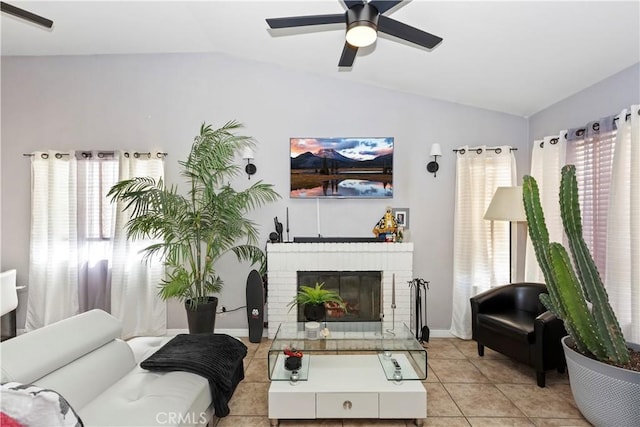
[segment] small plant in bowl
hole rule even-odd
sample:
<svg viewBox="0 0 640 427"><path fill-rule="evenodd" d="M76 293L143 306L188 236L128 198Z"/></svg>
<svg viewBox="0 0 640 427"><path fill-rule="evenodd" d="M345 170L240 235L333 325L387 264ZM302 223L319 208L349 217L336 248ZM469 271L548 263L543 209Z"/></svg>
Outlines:
<svg viewBox="0 0 640 427"><path fill-rule="evenodd" d="M316 321L321 320L325 317L326 311L325 303L332 303L337 305L344 310L347 310L343 300L337 292L329 290L323 288L324 283L316 283L314 287L306 286L302 285L293 300L288 304L291 310L295 306L303 306L304 314L307 320L312 321Z"/></svg>

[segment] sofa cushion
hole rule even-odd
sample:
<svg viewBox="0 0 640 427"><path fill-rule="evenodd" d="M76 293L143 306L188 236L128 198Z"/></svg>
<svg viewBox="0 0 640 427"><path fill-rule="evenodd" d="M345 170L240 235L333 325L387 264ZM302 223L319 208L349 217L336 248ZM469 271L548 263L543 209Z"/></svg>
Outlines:
<svg viewBox="0 0 640 427"><path fill-rule="evenodd" d="M93 401L77 411L87 426L105 427L162 426L204 426L212 417L210 388L207 380L195 374L184 372L152 373L138 367L111 386Z"/></svg>
<svg viewBox="0 0 640 427"><path fill-rule="evenodd" d="M1 343L2 361L2 382L14 381L22 383L33 383L38 379L64 366L121 336L121 323L115 318L102 310L92 310L27 333Z"/></svg>
<svg viewBox="0 0 640 427"><path fill-rule="evenodd" d="M524 342L531 343L535 342L534 325L534 321L537 316L533 313L521 310L506 310L499 313L478 313L477 318L478 323L484 327L513 339Z"/></svg>
<svg viewBox="0 0 640 427"><path fill-rule="evenodd" d="M100 395L104 390L111 386L134 369L136 365L132 352L127 343L119 339L112 341L65 366L35 381L38 386L54 389L60 393L78 410Z"/></svg>
<svg viewBox="0 0 640 427"><path fill-rule="evenodd" d="M173 336L164 336L160 337L136 337L128 340L125 342L129 345L133 352L136 363L137 364L143 361L154 353L173 338Z"/></svg>

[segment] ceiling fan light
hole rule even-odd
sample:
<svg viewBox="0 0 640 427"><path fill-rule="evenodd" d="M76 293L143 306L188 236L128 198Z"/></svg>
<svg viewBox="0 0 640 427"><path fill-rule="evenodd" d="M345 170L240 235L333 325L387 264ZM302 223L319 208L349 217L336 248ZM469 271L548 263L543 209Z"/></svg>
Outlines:
<svg viewBox="0 0 640 427"><path fill-rule="evenodd" d="M366 21L362 22L363 21L352 24L348 29L346 35L346 41L351 45L355 47L364 47L368 46L372 44L376 41L377 37L377 30L370 22Z"/></svg>

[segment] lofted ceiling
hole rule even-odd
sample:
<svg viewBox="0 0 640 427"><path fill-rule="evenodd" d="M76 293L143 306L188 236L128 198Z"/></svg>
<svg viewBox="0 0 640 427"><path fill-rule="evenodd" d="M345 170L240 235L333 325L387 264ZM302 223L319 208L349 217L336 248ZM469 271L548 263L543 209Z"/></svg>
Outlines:
<svg viewBox="0 0 640 427"><path fill-rule="evenodd" d="M640 61L640 1L440 1L420 0L406 1L387 12L387 16L444 38L443 42L431 51L382 34L374 45L360 49L352 68L342 69L337 66L344 42L344 25L338 24L270 31L264 18L305 15L342 13L346 6L339 0L257 1L230 0L224 1L15 1L7 0L11 4L54 20L54 29L46 30L3 13L1 20L1 51L3 56L26 55L78 55L201 52L218 52L238 57L433 98L527 117Z"/></svg>

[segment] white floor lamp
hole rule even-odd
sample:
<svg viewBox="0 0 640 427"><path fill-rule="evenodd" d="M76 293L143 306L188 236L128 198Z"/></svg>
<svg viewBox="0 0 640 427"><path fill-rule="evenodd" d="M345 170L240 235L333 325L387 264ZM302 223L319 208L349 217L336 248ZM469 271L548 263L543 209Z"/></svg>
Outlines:
<svg viewBox="0 0 640 427"><path fill-rule="evenodd" d="M522 186L515 186L513 187L499 187L497 188L484 216L484 220L501 221L509 221L509 282L511 283L514 276L513 272L512 233L512 226L514 222L526 222L526 216L523 205ZM516 268L517 266L517 242L516 244ZM517 228L515 236L517 240Z"/></svg>

